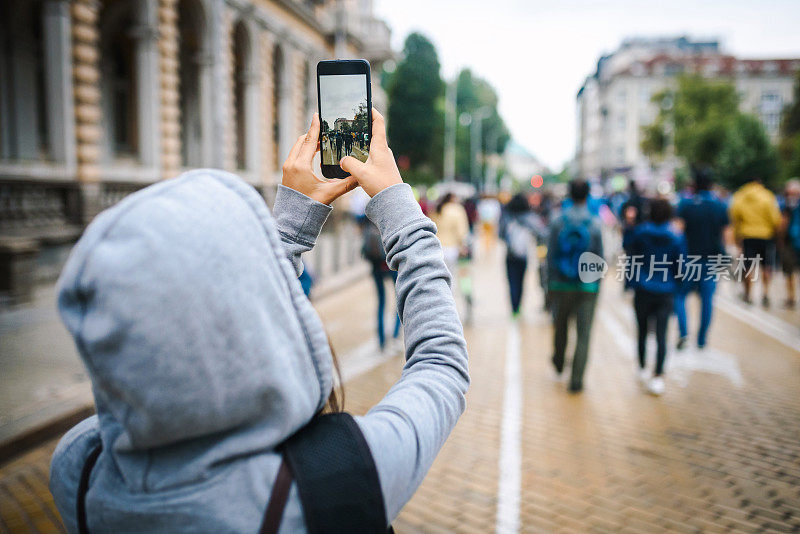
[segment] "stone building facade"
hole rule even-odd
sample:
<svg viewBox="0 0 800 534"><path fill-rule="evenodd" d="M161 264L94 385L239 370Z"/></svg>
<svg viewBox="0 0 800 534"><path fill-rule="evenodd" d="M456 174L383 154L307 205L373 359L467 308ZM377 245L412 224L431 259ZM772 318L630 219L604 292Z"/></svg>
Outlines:
<svg viewBox="0 0 800 534"><path fill-rule="evenodd" d="M93 216L135 190L193 167L215 167L238 173L269 199L280 179L280 165L296 137L304 131L317 105L315 67L321 59L362 57L371 61L374 73L379 73L382 62L392 58L388 25L372 16L372 0L4 0L0 6L0 293L20 295L30 288L32 272L41 278L52 277L70 246ZM374 102L379 108L386 101L378 83L373 83Z"/></svg>
<svg viewBox="0 0 800 534"><path fill-rule="evenodd" d="M578 131L576 153L577 170L580 176L598 181L619 174L635 179L643 185L653 185L657 182L672 180L675 167L681 163L673 159L655 166L641 151L642 128L655 120L658 110L651 100L653 95L666 88L674 86L680 74L698 74L710 78L728 80L734 84L739 94L741 110L758 116L773 141L777 139L781 113L785 105L792 101L792 90L796 72L800 71L800 59L740 59L723 52L717 41L697 41L680 36L676 38L642 38L625 40L616 52L599 58L596 71L586 79L577 96Z"/></svg>

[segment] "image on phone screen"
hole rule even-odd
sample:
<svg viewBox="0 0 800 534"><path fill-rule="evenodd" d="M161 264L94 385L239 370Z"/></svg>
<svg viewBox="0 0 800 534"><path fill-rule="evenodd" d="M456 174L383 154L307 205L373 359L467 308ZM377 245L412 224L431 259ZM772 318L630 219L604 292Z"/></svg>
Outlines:
<svg viewBox="0 0 800 534"><path fill-rule="evenodd" d="M340 74L336 75L319 75L319 82L321 134L320 139L322 158L322 165L337 165L344 156L352 156L363 162L367 160L369 148L369 115L366 74Z"/></svg>

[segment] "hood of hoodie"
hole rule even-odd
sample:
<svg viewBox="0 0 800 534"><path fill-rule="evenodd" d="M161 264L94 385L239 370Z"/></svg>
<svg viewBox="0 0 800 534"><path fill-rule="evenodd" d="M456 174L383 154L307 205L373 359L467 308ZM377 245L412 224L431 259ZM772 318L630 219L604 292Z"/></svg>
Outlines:
<svg viewBox="0 0 800 534"><path fill-rule="evenodd" d="M332 356L320 320L304 295L280 241L274 220L259 193L236 177L217 170L197 170L141 190L98 216L88 227L71 254L59 280L58 307L91 376L104 449L111 452L117 468L129 487L166 486L191 480L212 464L273 448L312 418L324 405L332 387Z"/></svg>

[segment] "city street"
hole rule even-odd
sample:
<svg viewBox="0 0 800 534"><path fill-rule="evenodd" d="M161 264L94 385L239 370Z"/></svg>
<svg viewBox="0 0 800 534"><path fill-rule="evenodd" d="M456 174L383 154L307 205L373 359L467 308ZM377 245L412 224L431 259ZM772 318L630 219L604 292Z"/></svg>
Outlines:
<svg viewBox="0 0 800 534"><path fill-rule="evenodd" d="M323 160L322 164L327 165L337 165L341 158L336 159L336 155L335 145L332 145L331 139L326 139L322 148ZM349 155L351 155L361 160L366 160L368 152L359 148L358 146L354 145ZM348 155L342 147L342 157Z"/></svg>
<svg viewBox="0 0 800 534"><path fill-rule="evenodd" d="M394 522L396 532L800 532L800 350L799 312L767 311L738 303L732 287L721 287L709 348L701 353L691 350L669 356L666 394L659 398L643 393L635 378L634 329L630 299L611 276L605 281L595 321L584 393L569 396L563 383L555 382L550 371L551 331L548 315L543 312L534 268L529 267L522 317L513 322L508 311L502 253L498 245L493 255L479 257L473 265L476 307L473 324L466 327L472 382L466 411L418 492ZM372 280L365 278L315 302L344 368L347 411L364 414L399 377L403 361L397 346L383 356L378 352L373 329L375 297ZM0 468L0 531L58 532L57 515L46 490L49 456L56 442L49 442ZM690 320L697 318L696 300L690 299Z"/></svg>

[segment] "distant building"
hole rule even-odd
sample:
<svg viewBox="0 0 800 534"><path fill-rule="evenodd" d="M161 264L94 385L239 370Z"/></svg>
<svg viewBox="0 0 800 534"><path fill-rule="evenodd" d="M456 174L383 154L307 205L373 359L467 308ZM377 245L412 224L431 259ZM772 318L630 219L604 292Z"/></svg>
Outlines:
<svg viewBox="0 0 800 534"><path fill-rule="evenodd" d="M777 138L782 108L791 101L795 73L800 70L800 59L740 59L723 52L717 40L695 41L685 37L671 38L637 38L625 40L617 51L598 59L596 71L585 80L577 95L577 131L576 163L579 175L592 179L604 179L620 173L643 183L671 179L677 161L669 161L654 167L640 149L642 127L652 123L659 110L651 101L653 95L668 87L673 87L679 74L698 74L710 78L729 80L735 85L740 96L740 108L759 117L773 140Z"/></svg>
<svg viewBox="0 0 800 534"><path fill-rule="evenodd" d="M94 215L137 189L195 167L213 167L234 171L270 198L279 180L281 163L299 133L305 130L316 105L315 65L320 59L358 57L369 59L377 76L383 62L392 58L389 27L372 15L372 0L3 0L0 4L0 297L27 270L13 264L22 254L39 264L37 250L61 246L61 257ZM385 96L375 79L372 98L377 106L385 105Z"/></svg>
<svg viewBox="0 0 800 534"><path fill-rule="evenodd" d="M334 122L334 130L338 131L342 131L346 125L350 130L352 130L352 125L356 120L350 120L343 118L337 118Z"/></svg>
<svg viewBox="0 0 800 534"><path fill-rule="evenodd" d="M516 142L512 139L508 143L502 156L503 160L503 164L507 175L515 181L522 183L529 183L531 179L534 175L538 175L547 174L549 171L544 164L524 147Z"/></svg>

